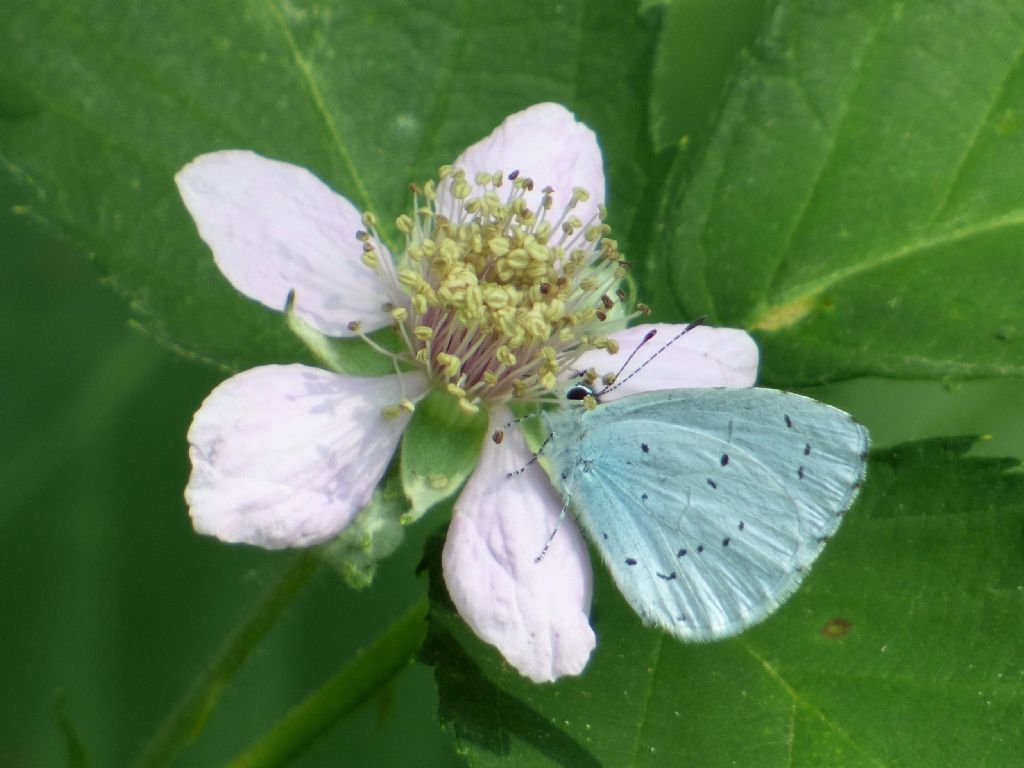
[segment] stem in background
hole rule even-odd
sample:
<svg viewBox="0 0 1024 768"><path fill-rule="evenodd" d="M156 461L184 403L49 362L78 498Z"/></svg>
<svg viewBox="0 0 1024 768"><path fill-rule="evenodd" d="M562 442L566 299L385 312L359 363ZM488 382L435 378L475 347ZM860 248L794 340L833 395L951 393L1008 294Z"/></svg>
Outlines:
<svg viewBox="0 0 1024 768"><path fill-rule="evenodd" d="M155 768L168 765L178 751L197 737L228 683L255 647L275 624L317 570L320 562L313 552L303 552L293 559L255 607L251 614L231 631L206 669L198 676L189 690L165 718L156 732L133 763L134 768Z"/></svg>
<svg viewBox="0 0 1024 768"><path fill-rule="evenodd" d="M229 768L267 768L284 765L332 728L343 717L357 708L401 672L414 657L425 637L428 602L425 596L410 608L375 640L369 647L343 666L319 688L293 709L267 733L229 764Z"/></svg>

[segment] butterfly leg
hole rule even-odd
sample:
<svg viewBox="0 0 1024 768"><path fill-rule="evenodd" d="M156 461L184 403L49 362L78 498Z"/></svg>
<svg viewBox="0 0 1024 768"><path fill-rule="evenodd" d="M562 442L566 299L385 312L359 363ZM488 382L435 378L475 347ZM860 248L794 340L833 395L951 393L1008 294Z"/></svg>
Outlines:
<svg viewBox="0 0 1024 768"><path fill-rule="evenodd" d="M545 556L554 538L558 532L565 518L569 503L568 497L563 504L557 521L555 526L544 545L543 549L535 558L535 563L540 563Z"/></svg>
<svg viewBox="0 0 1024 768"><path fill-rule="evenodd" d="M538 449L537 451L525 465L517 469L506 474L506 479L510 479L518 476L525 472L528 468L537 462L544 449L550 442L554 436L553 433L549 433Z"/></svg>

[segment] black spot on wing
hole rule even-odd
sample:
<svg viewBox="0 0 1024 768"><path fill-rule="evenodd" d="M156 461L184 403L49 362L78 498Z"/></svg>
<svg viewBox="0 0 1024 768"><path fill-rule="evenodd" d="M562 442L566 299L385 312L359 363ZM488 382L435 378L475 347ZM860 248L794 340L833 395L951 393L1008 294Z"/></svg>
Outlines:
<svg viewBox="0 0 1024 768"><path fill-rule="evenodd" d="M803 466L802 465L798 468L797 473L797 475L800 480L803 480L805 476L805 471Z"/></svg>
<svg viewBox="0 0 1024 768"><path fill-rule="evenodd" d="M743 531L745 527L744 521L740 521L738 525L738 529L739 531Z"/></svg>
<svg viewBox="0 0 1024 768"><path fill-rule="evenodd" d="M807 445L806 443L803 452L803 454L806 456L810 454L811 452L811 447L809 443Z"/></svg>
<svg viewBox="0 0 1024 768"><path fill-rule="evenodd" d="M723 454L720 459L720 464L723 468L729 464L730 458L728 454Z"/></svg>
<svg viewBox="0 0 1024 768"><path fill-rule="evenodd" d="M641 496L641 500L643 501L647 501L648 499L649 498L647 493L642 493Z"/></svg>
<svg viewBox="0 0 1024 768"><path fill-rule="evenodd" d="M784 420L787 427L788 428L792 428L793 424L791 419L789 415L784 415Z"/></svg>
<svg viewBox="0 0 1024 768"><path fill-rule="evenodd" d="M649 447L647 443L641 443L641 449L644 454L649 453Z"/></svg>
<svg viewBox="0 0 1024 768"><path fill-rule="evenodd" d="M637 560L634 558L627 558L626 557L625 562L628 566L634 566L637 564Z"/></svg>
<svg viewBox="0 0 1024 768"><path fill-rule="evenodd" d="M687 555L688 554L688 550L684 548L678 550L677 554L677 558L681 558Z"/></svg>
<svg viewBox="0 0 1024 768"><path fill-rule="evenodd" d="M729 546L731 540L729 537L725 537L722 542L722 546L725 547Z"/></svg>
<svg viewBox="0 0 1024 768"><path fill-rule="evenodd" d="M666 581L674 580L677 576L676 572L673 571L668 574L664 574L659 572L657 574L658 577Z"/></svg>
<svg viewBox="0 0 1024 768"><path fill-rule="evenodd" d="M717 483L713 480L709 478L707 480L707 484L713 489L717 489L718 487Z"/></svg>
<svg viewBox="0 0 1024 768"><path fill-rule="evenodd" d="M701 553L704 551L704 547L702 543L700 546L699 544L696 551L699 553Z"/></svg>

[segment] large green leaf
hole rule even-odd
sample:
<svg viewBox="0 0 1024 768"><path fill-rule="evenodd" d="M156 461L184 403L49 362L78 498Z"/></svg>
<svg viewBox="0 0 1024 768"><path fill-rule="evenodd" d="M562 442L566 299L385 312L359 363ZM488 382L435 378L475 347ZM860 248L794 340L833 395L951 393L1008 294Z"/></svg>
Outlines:
<svg viewBox="0 0 1024 768"><path fill-rule="evenodd" d="M0 165L23 183L25 206L100 261L151 333L236 369L260 362L308 358L278 315L238 295L218 273L177 196L172 175L196 154L224 148L247 148L308 167L357 204L389 221L408 207L408 182L423 180L514 111L543 100L562 101L598 131L608 158L613 222L627 232L645 185L649 159L643 78L653 44L655 23L636 14L636 0L605 2L526 0L515 4L392 0L371 3L190 0L175 3L63 2L56 0L6 2L0 33Z"/></svg>
<svg viewBox="0 0 1024 768"><path fill-rule="evenodd" d="M1018 764L1024 743L1024 478L1010 461L964 458L970 439L910 443L873 456L864 493L798 593L768 621L731 640L689 646L641 626L603 574L598 577L593 618L600 644L583 676L546 686L533 685L502 663L496 652L475 639L453 611L435 571L428 658L436 665L443 713L458 747L474 765L575 766L693 765L700 766L1006 766Z"/></svg>
<svg viewBox="0 0 1024 768"><path fill-rule="evenodd" d="M690 157L679 155L660 223L661 250L651 286L663 288L658 303L760 331L767 380L789 385L865 374L924 377L965 377L1024 374L1024 191L1019 170L1024 164L1024 6L1013 0L951 0L907 3L888 0L825 4L808 0L781 0L766 31L734 83L707 148L689 180Z"/></svg>

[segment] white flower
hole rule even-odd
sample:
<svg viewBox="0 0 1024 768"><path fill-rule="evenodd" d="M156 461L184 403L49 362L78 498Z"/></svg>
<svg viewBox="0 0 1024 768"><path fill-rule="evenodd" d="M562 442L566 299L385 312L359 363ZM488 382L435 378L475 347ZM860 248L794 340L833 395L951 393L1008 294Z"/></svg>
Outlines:
<svg viewBox="0 0 1024 768"><path fill-rule="evenodd" d="M396 260L378 239L373 215L361 213L306 170L245 151L221 151L199 157L176 175L180 192L220 270L240 292L276 310L286 307L326 336L354 336L389 325L398 328L416 371L364 379L301 365L264 366L238 374L217 387L198 410L188 435L193 471L185 494L196 530L222 539L273 548L308 546L326 541L341 532L367 502L381 479L418 401L433 387L449 391L467 412L486 408L491 432L503 431L503 441L485 440L477 466L457 501L442 559L450 596L467 623L523 674L538 683L581 672L596 643L589 616L592 576L586 545L576 525L567 518L540 563L535 561L561 514L562 502L537 462L513 480L505 474L528 465L532 455L506 404L511 400L557 402L569 373L590 368L615 372L649 326L608 333L601 330L624 325L618 286L627 268L604 222L604 173L595 135L558 104L539 104L507 118L495 131L439 171L440 182L418 189L412 212L396 221L407 242ZM700 327L679 340L612 396L663 388L753 385L758 349L743 331Z"/></svg>

